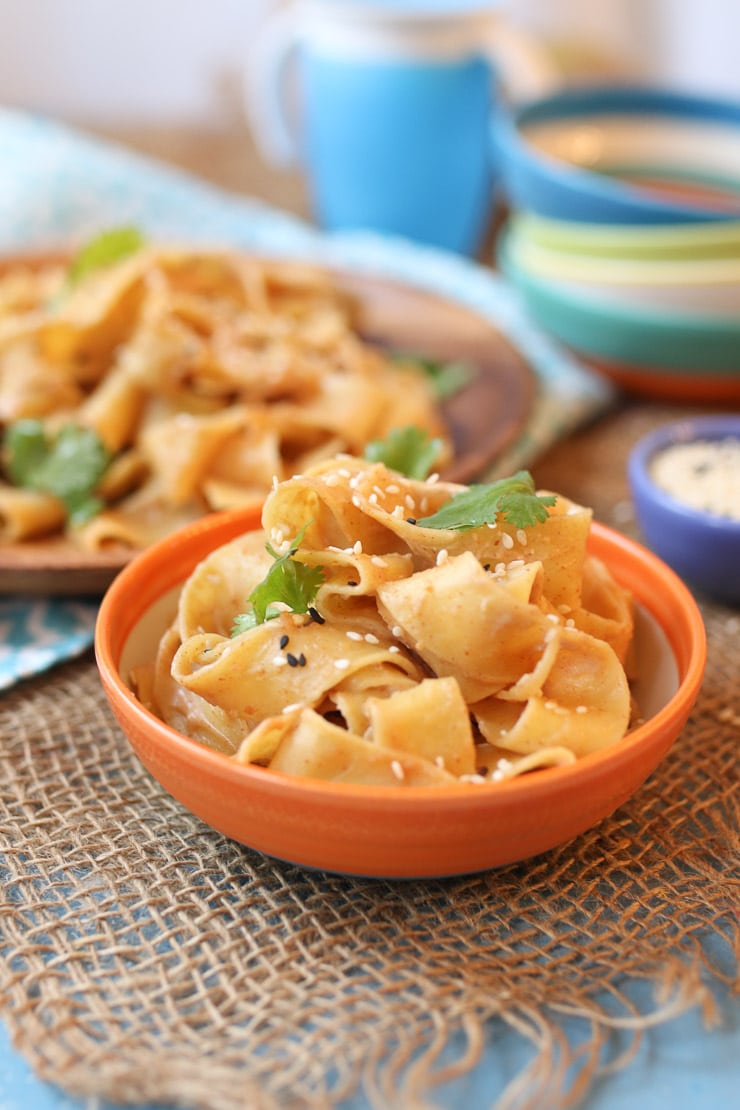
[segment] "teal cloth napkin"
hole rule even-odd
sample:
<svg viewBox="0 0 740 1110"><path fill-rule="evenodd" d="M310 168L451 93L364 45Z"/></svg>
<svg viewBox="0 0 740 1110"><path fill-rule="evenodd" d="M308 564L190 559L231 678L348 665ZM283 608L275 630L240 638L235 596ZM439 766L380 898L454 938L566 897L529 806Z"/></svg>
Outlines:
<svg viewBox="0 0 740 1110"><path fill-rule="evenodd" d="M491 320L530 362L539 384L530 420L522 435L498 462L501 475L532 463L546 448L610 405L616 393L608 383L594 376L530 322L516 292L501 277L466 259L399 239L368 233L323 234L309 225L254 198L224 192L178 170L43 117L0 108L0 253L68 246L113 225L134 224L150 238L233 245L268 255L298 258L397 278L461 302ZM91 601L20 599L0 596L0 689L84 651L92 643L97 606Z"/></svg>

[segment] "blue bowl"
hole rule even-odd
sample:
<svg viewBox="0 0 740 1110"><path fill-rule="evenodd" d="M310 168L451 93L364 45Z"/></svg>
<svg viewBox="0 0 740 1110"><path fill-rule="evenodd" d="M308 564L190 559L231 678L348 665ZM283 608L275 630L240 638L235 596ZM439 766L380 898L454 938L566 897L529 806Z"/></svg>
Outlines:
<svg viewBox="0 0 740 1110"><path fill-rule="evenodd" d="M506 198L512 207L555 219L606 224L671 224L726 221L740 217L740 182L733 176L724 181L714 180L716 199L712 199L712 183L705 173L702 134L706 135L706 144L716 144L718 131L725 136L730 150L740 142L740 103L659 89L621 86L571 89L524 105L513 111L502 108L495 113L492 125L493 156ZM574 129L597 128L600 119L614 120L618 117L634 120L636 131L647 119L664 121L667 129L685 125L695 136L692 151L695 193L691 192L692 175L679 169L666 189L653 189L640 182L640 168L637 164L629 181L560 159L542 151L526 138L528 128L557 123L572 124Z"/></svg>
<svg viewBox="0 0 740 1110"><path fill-rule="evenodd" d="M628 478L638 523L647 545L690 585L712 597L734 606L740 604L740 520L711 513L691 506L657 485L651 473L651 466L658 453L673 445L729 439L740 442L740 415L719 415L684 419L661 426L645 436L633 447L628 460Z"/></svg>

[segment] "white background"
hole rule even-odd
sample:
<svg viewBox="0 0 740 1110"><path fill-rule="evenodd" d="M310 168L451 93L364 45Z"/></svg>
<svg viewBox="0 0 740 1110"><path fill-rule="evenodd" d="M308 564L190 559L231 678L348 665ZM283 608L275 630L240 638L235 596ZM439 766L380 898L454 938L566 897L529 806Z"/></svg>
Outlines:
<svg viewBox="0 0 740 1110"><path fill-rule="evenodd" d="M105 126L139 124L229 128L244 120L240 89L245 58L257 25L277 0L0 0L0 104L42 112L70 122ZM599 65L601 56L629 74L648 78L652 82L740 98L740 0L507 0L499 5L512 21L572 50L593 54L590 65Z"/></svg>

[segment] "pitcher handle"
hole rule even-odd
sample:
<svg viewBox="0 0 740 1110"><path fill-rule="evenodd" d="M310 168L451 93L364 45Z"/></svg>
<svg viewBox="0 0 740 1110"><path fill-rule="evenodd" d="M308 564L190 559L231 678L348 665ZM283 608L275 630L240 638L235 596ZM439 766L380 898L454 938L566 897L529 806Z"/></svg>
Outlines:
<svg viewBox="0 0 740 1110"><path fill-rule="evenodd" d="M488 36L487 47L489 55L500 76L505 93L516 103L548 95L562 85L563 78L547 50L530 34L515 27L509 23L497 22Z"/></svg>
<svg viewBox="0 0 740 1110"><path fill-rule="evenodd" d="M290 115L288 104L288 79L298 44L295 13L288 7L279 11L269 18L254 39L248 55L243 89L245 113L257 147L265 160L279 167L287 167L296 162L298 155L298 139L295 122Z"/></svg>

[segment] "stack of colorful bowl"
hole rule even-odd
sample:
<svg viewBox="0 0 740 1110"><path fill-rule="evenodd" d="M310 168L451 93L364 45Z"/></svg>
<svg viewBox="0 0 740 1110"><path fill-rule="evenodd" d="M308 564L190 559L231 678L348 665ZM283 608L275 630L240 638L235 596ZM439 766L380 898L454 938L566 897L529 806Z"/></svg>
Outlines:
<svg viewBox="0 0 740 1110"><path fill-rule="evenodd" d="M627 389L651 395L710 400L740 400L740 104L660 90L619 87L569 90L497 118L493 129L497 162L511 216L497 243L499 266L522 293L537 322Z"/></svg>

